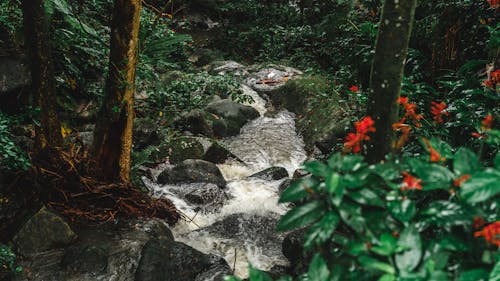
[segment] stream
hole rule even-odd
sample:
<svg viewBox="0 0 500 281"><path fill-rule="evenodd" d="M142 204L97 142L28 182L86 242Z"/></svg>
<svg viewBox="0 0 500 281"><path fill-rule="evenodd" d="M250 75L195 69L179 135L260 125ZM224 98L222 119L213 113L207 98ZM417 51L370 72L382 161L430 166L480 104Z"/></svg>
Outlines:
<svg viewBox="0 0 500 281"><path fill-rule="evenodd" d="M156 197L165 197L173 201L180 211L191 220L181 220L172 230L176 240L187 244L198 250L208 254L214 254L224 257L229 265L234 268L235 275L244 278L248 276L248 263L262 270L268 270L277 265L287 265L287 261L281 252L281 244L284 235L275 230L279 217L287 211L286 206L277 204L279 197L278 187L283 180L266 180L247 177L270 167L285 167L290 177L306 159L303 140L296 132L294 115L287 111L270 113L265 101L254 91L246 85L241 85L244 93L253 97L254 101L251 105L260 113L260 117L246 124L241 130L239 135L222 140L229 150L241 161L231 159L218 166L227 182L227 186L224 190L227 199L222 206L213 212L202 212L179 195L179 190L190 189L188 185L160 185L152 181L145 182Z"/></svg>

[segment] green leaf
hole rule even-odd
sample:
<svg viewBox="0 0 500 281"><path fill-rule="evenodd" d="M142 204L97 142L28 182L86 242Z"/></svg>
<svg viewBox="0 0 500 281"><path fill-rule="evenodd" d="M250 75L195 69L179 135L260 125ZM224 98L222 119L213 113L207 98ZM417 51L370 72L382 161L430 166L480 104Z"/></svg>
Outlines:
<svg viewBox="0 0 500 281"><path fill-rule="evenodd" d="M340 177L338 173L330 173L326 178L326 186L327 192L334 195L339 185L340 179Z"/></svg>
<svg viewBox="0 0 500 281"><path fill-rule="evenodd" d="M500 186L498 183L500 180L500 172L496 170L490 169L485 170L485 171L477 173L470 179L462 184L460 191L461 196L467 203L472 204L483 202L495 196L500 193Z"/></svg>
<svg viewBox="0 0 500 281"><path fill-rule="evenodd" d="M386 274L382 276L377 280L380 281L394 281L396 280L396 276L392 274Z"/></svg>
<svg viewBox="0 0 500 281"><path fill-rule="evenodd" d="M415 204L412 200L406 199L405 200L395 192L391 192L386 198L387 202L387 207L393 217L404 223L410 222L415 215L417 210Z"/></svg>
<svg viewBox="0 0 500 281"><path fill-rule="evenodd" d="M266 273L256 269L254 267L250 266L249 271L249 280L252 281L273 281L273 279Z"/></svg>
<svg viewBox="0 0 500 281"><path fill-rule="evenodd" d="M411 166L413 172L418 178L422 180L423 190L444 189L448 189L454 177L453 173L447 168L437 164L431 164L417 160L410 160L409 162Z"/></svg>
<svg viewBox="0 0 500 281"><path fill-rule="evenodd" d="M500 281L500 261L498 261L495 266L491 272L489 277L489 281Z"/></svg>
<svg viewBox="0 0 500 281"><path fill-rule="evenodd" d="M500 152L498 152L495 157L494 162L495 168L500 169Z"/></svg>
<svg viewBox="0 0 500 281"><path fill-rule="evenodd" d="M453 166L455 174L460 175L464 175L466 174L471 175L480 170L481 168L480 160L476 154L470 150L466 148L461 148L456 152L454 159Z"/></svg>
<svg viewBox="0 0 500 281"><path fill-rule="evenodd" d="M326 242L337 227L340 220L339 215L335 212L331 211L325 215L320 221L312 225L309 229L304 239L304 248L309 249L315 245L320 245Z"/></svg>
<svg viewBox="0 0 500 281"><path fill-rule="evenodd" d="M326 165L318 161L314 161L312 162L308 162L304 164L304 169L309 172L316 176L326 178L329 174L331 172L330 168Z"/></svg>
<svg viewBox="0 0 500 281"><path fill-rule="evenodd" d="M285 189L280 198L279 203L291 202L295 202L308 197L309 194L318 183L316 179L309 177L294 181L289 187Z"/></svg>
<svg viewBox="0 0 500 281"><path fill-rule="evenodd" d="M395 259L397 267L400 271L409 273L416 269L422 257L422 243L421 238L418 231L413 224L402 231L397 245L404 249L404 251L397 254Z"/></svg>
<svg viewBox="0 0 500 281"><path fill-rule="evenodd" d="M431 203L428 207L420 212L420 215L423 217L422 222L425 222L427 224L433 224L441 226L446 226L465 225L471 222L473 218L472 216L473 212L458 204L448 201L435 201Z"/></svg>
<svg viewBox="0 0 500 281"><path fill-rule="evenodd" d="M389 264L382 262L377 259L367 256L362 256L358 258L358 260L362 267L363 267L368 270L372 270L381 271L390 274L395 274L395 269Z"/></svg>
<svg viewBox="0 0 500 281"><path fill-rule="evenodd" d="M373 252L383 256L387 256L391 255L395 252L397 245L397 239L391 234L386 233L382 234L379 240L380 244L381 245L375 246L374 245L371 249Z"/></svg>
<svg viewBox="0 0 500 281"><path fill-rule="evenodd" d="M242 281L242 280L234 276L226 276L225 278L224 276L224 281Z"/></svg>
<svg viewBox="0 0 500 281"><path fill-rule="evenodd" d="M330 272L327 267L326 263L319 253L314 256L314 257L310 265L309 264L309 269L307 274L309 278L309 281L327 281L330 274Z"/></svg>
<svg viewBox="0 0 500 281"><path fill-rule="evenodd" d="M384 203L382 199L375 192L368 188L364 188L364 189L352 191L347 193L348 196L353 200L358 203L362 205L366 205L380 207L384 207Z"/></svg>
<svg viewBox="0 0 500 281"><path fill-rule="evenodd" d="M289 211L282 217L278 223L278 231L284 231L289 230L301 227L316 220L322 216L326 211L323 201L313 201L300 206L294 208Z"/></svg>
<svg viewBox="0 0 500 281"><path fill-rule="evenodd" d="M399 178L401 174L400 167L400 165L395 164L397 163L385 162L387 163L378 164L374 166L373 171L382 178L386 181L391 181Z"/></svg>
<svg viewBox="0 0 500 281"><path fill-rule="evenodd" d="M484 269L472 269L474 270L470 270L462 272L458 278L457 281L468 281L472 280L477 281L488 281L488 273L489 272ZM497 281L500 280L500 279L497 279ZM495 279L490 279L493 280Z"/></svg>

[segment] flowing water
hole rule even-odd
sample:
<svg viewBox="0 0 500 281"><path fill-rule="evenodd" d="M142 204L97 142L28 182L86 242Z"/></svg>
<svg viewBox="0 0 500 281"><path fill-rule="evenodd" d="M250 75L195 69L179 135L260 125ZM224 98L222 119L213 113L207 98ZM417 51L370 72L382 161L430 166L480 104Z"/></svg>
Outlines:
<svg viewBox="0 0 500 281"><path fill-rule="evenodd" d="M183 242L203 252L223 256L231 267L235 266L235 275L243 278L247 276L248 263L262 270L269 270L275 265L286 265L286 259L281 253L281 243L283 235L275 231L276 223L280 216L286 211L286 207L278 204L278 187L282 180L272 181L250 178L248 176L270 167L278 166L286 168L290 176L306 159L303 140L296 132L293 114L286 111L279 112L272 115L268 114L265 101L247 86L242 86L245 93L252 96L255 102L250 105L258 110L261 116L245 125L239 135L223 140L229 150L241 161L231 160L218 166L228 183L225 192L228 199L219 209L211 213L199 213L196 207L185 201L178 191L190 187L179 185L159 185L152 182L147 183L156 196L164 196L172 200L181 211L193 221L180 221L173 230L176 240Z"/></svg>

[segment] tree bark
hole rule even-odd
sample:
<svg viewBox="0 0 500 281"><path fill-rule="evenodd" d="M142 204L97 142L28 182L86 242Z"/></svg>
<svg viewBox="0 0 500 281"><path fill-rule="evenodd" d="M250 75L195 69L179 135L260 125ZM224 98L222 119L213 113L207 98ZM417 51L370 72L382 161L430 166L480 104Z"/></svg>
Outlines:
<svg viewBox="0 0 500 281"><path fill-rule="evenodd" d="M55 93L55 86L53 62L51 57L52 53L50 44L49 25L44 9L43 0L23 0L22 5L25 42L31 64L32 88L34 100L37 105L41 110L41 126L37 130L37 140L39 147L51 146L56 147L62 145L61 125L57 115L57 105Z"/></svg>
<svg viewBox="0 0 500 281"><path fill-rule="evenodd" d="M105 95L94 134L94 156L98 166L106 180L126 182L130 182L130 174L132 139L132 132L134 113L135 71L138 55L138 37L140 25L141 0L114 0L114 6L111 27L111 45L109 67L109 72L106 83Z"/></svg>
<svg viewBox="0 0 500 281"><path fill-rule="evenodd" d="M409 42L414 18L417 0L385 0L384 4L377 37L375 53L372 66L370 81L370 91L368 99L368 115L372 117L375 122L376 132L374 133L368 147L367 156L368 161L374 163L384 160L386 155L392 151L394 139L394 133L392 125L398 121L398 116L399 110L397 102L400 94L402 80L404 73L404 66L407 55Z"/></svg>

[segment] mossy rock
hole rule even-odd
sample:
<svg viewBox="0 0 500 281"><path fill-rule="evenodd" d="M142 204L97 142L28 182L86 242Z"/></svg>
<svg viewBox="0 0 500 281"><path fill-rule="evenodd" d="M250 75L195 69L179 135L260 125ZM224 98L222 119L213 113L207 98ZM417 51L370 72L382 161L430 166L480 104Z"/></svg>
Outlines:
<svg viewBox="0 0 500 281"><path fill-rule="evenodd" d="M297 114L303 114L307 112L310 106L308 103L311 98L323 96L328 90L328 81L324 78L320 76L308 76L288 81L284 86L274 89L267 94L269 98L275 107L281 108L285 108L288 110ZM336 103L338 103L338 99L336 99Z"/></svg>
<svg viewBox="0 0 500 281"><path fill-rule="evenodd" d="M202 145L196 138L188 137L180 137L172 139L169 143L169 159L171 164L176 164L188 159L201 159L204 155L204 149Z"/></svg>

